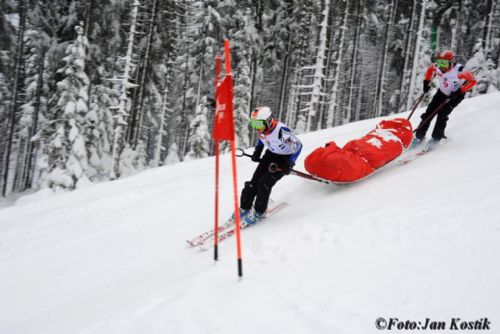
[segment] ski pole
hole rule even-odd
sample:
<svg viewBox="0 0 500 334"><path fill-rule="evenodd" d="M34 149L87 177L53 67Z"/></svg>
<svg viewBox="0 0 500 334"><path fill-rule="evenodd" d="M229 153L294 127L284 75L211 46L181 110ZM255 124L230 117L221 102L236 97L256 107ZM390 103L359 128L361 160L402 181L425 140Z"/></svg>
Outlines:
<svg viewBox="0 0 500 334"><path fill-rule="evenodd" d="M420 125L412 132L415 133L424 125L431 121L436 114L448 103L454 100L456 97L454 98L448 98L444 101L427 117L420 123Z"/></svg>
<svg viewBox="0 0 500 334"><path fill-rule="evenodd" d="M421 94L421 95L417 100L414 105L410 114L407 118L407 120L411 120L410 119L415 111L418 105L419 105L426 93L425 92Z"/></svg>
<svg viewBox="0 0 500 334"><path fill-rule="evenodd" d="M433 117L442 109L444 105L455 99L453 98L448 98L437 107L426 119L422 121L418 127L412 132L415 133L425 124L432 120ZM469 83L469 81L465 81L461 86L459 89L461 89L461 88ZM477 69L474 73L474 75L477 74L478 70ZM410 116L411 118L411 113Z"/></svg>
<svg viewBox="0 0 500 334"><path fill-rule="evenodd" d="M451 101L451 99L447 99L439 105L430 115L423 120L420 124L413 132L414 133L415 133L421 128L433 119L434 116L450 101Z"/></svg>

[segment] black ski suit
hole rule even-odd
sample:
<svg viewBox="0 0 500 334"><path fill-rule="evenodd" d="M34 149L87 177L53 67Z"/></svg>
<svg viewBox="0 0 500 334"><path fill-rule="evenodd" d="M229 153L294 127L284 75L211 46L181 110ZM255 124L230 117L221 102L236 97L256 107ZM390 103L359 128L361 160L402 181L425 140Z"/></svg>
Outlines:
<svg viewBox="0 0 500 334"><path fill-rule="evenodd" d="M437 113L437 117L437 118L432 134L432 139L439 140L445 137L445 130L449 116L455 107L464 99L464 95L461 94L449 100ZM422 140L425 138L426 133L430 126L431 121L436 115L435 115L430 119L428 121L427 119L435 110L437 108L449 98L449 97L439 90L433 97L427 108L425 113L421 115L422 121L416 133L416 137ZM422 124L426 119L427 121L426 123Z"/></svg>
<svg viewBox="0 0 500 334"><path fill-rule="evenodd" d="M273 186L290 170L290 155L281 155L273 153L269 150L266 150L255 171L251 180L245 183L245 186L241 194L240 205L241 209L246 210L250 210L255 199L254 210L259 213L265 213ZM273 172L269 171L269 167L273 162L282 170Z"/></svg>

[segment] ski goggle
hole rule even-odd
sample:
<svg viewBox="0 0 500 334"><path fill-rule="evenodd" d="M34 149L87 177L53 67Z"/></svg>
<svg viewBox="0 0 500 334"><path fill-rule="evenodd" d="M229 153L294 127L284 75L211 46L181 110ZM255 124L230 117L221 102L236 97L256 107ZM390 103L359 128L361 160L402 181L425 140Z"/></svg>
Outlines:
<svg viewBox="0 0 500 334"><path fill-rule="evenodd" d="M445 59L436 59L436 65L440 68L449 68L450 66L450 61Z"/></svg>
<svg viewBox="0 0 500 334"><path fill-rule="evenodd" d="M250 122L250 126L255 129L257 130L261 130L265 128L265 121L263 120L257 120L251 119Z"/></svg>

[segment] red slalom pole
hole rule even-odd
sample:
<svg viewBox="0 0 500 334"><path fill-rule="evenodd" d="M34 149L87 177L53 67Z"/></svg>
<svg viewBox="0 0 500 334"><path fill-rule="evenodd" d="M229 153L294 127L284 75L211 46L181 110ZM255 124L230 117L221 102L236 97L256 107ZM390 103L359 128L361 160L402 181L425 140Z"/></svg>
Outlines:
<svg viewBox="0 0 500 334"><path fill-rule="evenodd" d="M218 245L219 223L219 171L220 167L219 160L220 162L219 156L220 152L219 145L219 140L215 140L215 146L214 150L215 156L215 205L214 230L215 234L214 235L214 261L218 261ZM215 69L216 71L215 86L216 96L217 94L217 89L220 83L221 58L220 54L216 54L216 59Z"/></svg>
<svg viewBox="0 0 500 334"><path fill-rule="evenodd" d="M234 209L235 221L236 238L237 246L237 256L238 276L243 277L242 253L241 246L240 222L239 209L238 193L237 184L237 176L236 153L236 149L235 138L231 142L231 157L233 176ZM231 63L230 46L229 41L227 38L224 42L225 55L225 59L226 77L231 80L231 91L232 89L232 78ZM231 106L233 101L231 97ZM232 105L231 108L232 111Z"/></svg>
<svg viewBox="0 0 500 334"><path fill-rule="evenodd" d="M238 200L237 179L236 156L235 141L233 139L231 142L231 156L233 176L234 202L235 221L235 225L237 245L237 256L238 276L241 277L243 276L241 243L240 228L239 201Z"/></svg>

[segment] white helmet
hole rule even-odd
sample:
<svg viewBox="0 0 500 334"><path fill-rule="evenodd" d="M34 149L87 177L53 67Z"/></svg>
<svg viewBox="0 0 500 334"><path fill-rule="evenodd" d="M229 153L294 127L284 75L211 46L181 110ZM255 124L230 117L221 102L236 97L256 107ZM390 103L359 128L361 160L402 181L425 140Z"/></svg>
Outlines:
<svg viewBox="0 0 500 334"><path fill-rule="evenodd" d="M266 106L260 106L262 107L257 107L251 114L251 119L250 123L252 127L258 130L261 130L265 128L271 128L273 125L273 116L270 108Z"/></svg>

